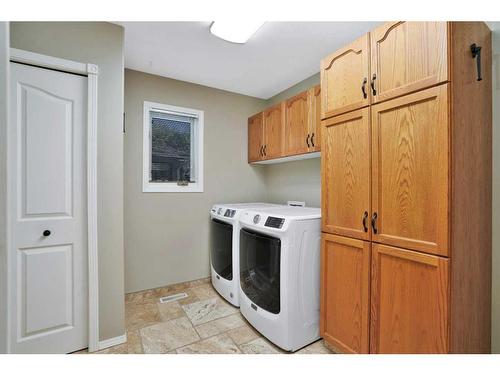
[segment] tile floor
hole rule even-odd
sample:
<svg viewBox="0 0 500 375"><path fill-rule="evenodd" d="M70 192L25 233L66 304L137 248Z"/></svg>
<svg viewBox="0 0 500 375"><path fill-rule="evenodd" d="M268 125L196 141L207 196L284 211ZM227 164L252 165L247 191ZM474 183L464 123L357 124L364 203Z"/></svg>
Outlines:
<svg viewBox="0 0 500 375"><path fill-rule="evenodd" d="M230 354L272 354L287 353L271 343L250 326L237 309L221 298L213 288L209 279L198 280L135 293L127 294L125 298L125 316L128 341L124 344L119 345L103 350L97 353L116 354L162 353L173 354L195 353ZM331 353L320 340L296 352L300 354L327 354ZM159 298L165 296L183 292L187 293L187 297L174 302L160 303Z"/></svg>

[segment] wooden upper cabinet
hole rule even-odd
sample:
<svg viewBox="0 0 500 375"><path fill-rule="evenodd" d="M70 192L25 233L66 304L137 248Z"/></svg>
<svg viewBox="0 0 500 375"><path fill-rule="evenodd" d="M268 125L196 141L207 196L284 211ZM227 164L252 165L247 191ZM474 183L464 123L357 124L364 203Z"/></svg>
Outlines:
<svg viewBox="0 0 500 375"><path fill-rule="evenodd" d="M321 163L322 189L322 231L362 239L369 240L371 231L370 224L370 140L371 136L370 129L369 108L366 108L324 120L322 124L322 143L321 147L322 153Z"/></svg>
<svg viewBox="0 0 500 375"><path fill-rule="evenodd" d="M371 86L373 103L385 100L429 87L448 80L448 26L446 22L391 22L383 25L370 32L371 42L371 75L369 79Z"/></svg>
<svg viewBox="0 0 500 375"><path fill-rule="evenodd" d="M283 102L266 109L263 114L264 120L264 148L263 150L265 159L270 159L280 157L283 155L284 143L284 133L285 111L285 103Z"/></svg>
<svg viewBox="0 0 500 375"><path fill-rule="evenodd" d="M320 151L321 147L321 96L320 98L321 90L320 85L316 86L308 90L309 112L309 131L311 135L310 144L311 146L309 150L312 151Z"/></svg>
<svg viewBox="0 0 500 375"><path fill-rule="evenodd" d="M299 154L308 152L311 144L310 141L311 135L309 131L309 123L308 119L309 113L309 104L307 91L305 91L285 101L286 120L285 127L285 148L284 153L287 155Z"/></svg>
<svg viewBox="0 0 500 375"><path fill-rule="evenodd" d="M338 351L345 353L369 353L369 304L370 282L370 243L358 240L322 233L321 273L321 291L320 334Z"/></svg>
<svg viewBox="0 0 500 375"><path fill-rule="evenodd" d="M372 250L370 353L447 353L449 349L449 335L448 331L449 317L448 301L449 297L449 259L372 243Z"/></svg>
<svg viewBox="0 0 500 375"><path fill-rule="evenodd" d="M263 113L261 112L253 116L248 119L248 161L251 162L263 160L263 138L264 134L263 121Z"/></svg>
<svg viewBox="0 0 500 375"><path fill-rule="evenodd" d="M324 119L369 105L370 101L369 60L369 36L367 34L345 47L328 56L321 61L321 118Z"/></svg>
<svg viewBox="0 0 500 375"><path fill-rule="evenodd" d="M372 240L381 243L445 256L449 254L448 241L449 173L448 85L441 85L372 106L372 210L376 229L372 229Z"/></svg>

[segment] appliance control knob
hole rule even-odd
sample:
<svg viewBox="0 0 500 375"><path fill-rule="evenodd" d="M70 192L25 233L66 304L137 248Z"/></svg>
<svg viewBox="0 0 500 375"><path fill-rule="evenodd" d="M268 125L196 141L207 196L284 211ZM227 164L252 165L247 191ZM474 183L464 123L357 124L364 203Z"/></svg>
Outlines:
<svg viewBox="0 0 500 375"><path fill-rule="evenodd" d="M259 216L258 214L254 216L253 221L254 224L258 224L260 220L260 214Z"/></svg>

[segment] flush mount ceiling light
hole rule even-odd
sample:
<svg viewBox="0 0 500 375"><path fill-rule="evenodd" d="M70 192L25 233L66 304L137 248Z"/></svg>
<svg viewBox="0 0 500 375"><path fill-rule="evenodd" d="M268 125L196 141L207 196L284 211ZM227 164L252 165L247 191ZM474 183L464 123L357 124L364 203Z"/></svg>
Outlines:
<svg viewBox="0 0 500 375"><path fill-rule="evenodd" d="M210 32L214 35L220 38L230 42L242 44L247 42L250 37L265 23L261 21L243 20L231 20L229 21L215 21L211 24L210 28Z"/></svg>

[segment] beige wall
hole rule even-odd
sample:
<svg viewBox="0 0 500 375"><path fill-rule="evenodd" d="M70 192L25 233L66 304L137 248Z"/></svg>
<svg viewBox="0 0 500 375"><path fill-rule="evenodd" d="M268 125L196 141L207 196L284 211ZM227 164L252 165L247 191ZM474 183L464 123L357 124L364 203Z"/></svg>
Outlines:
<svg viewBox="0 0 500 375"><path fill-rule="evenodd" d="M500 230L500 135L500 25L493 33L493 56L494 54L493 81L493 190L493 255L492 289L492 353L500 353Z"/></svg>
<svg viewBox="0 0 500 375"><path fill-rule="evenodd" d="M6 193L7 189L6 162L7 158L6 145L6 140L8 97L7 85L8 69L9 28L8 22L0 22L0 353L5 353L7 350L7 266L6 227L6 205L7 201Z"/></svg>
<svg viewBox="0 0 500 375"><path fill-rule="evenodd" d="M99 304L100 340L107 339L124 334L124 310L123 207L123 135L122 131L123 111L124 32L122 26L101 22L12 22L11 27L11 46L17 48L81 62L93 63L99 65L98 90L98 220L99 272Z"/></svg>
<svg viewBox="0 0 500 375"><path fill-rule="evenodd" d="M209 210L214 203L237 201L243 202L265 200L266 196L265 178L262 166L251 167L247 163L247 117L263 108L264 101L250 97L130 70L125 70L125 101L126 123L125 146L125 279L127 292L136 291L209 276ZM204 137L204 193L142 193L142 148L143 104L144 100L202 110L205 112Z"/></svg>
<svg viewBox="0 0 500 375"><path fill-rule="evenodd" d="M269 201L275 203L286 203L287 200L305 201L307 206L319 207L321 190L320 187L320 158L269 165L265 166L266 184ZM270 106L318 84L320 80L319 72L273 97L269 98L266 103L266 106Z"/></svg>

